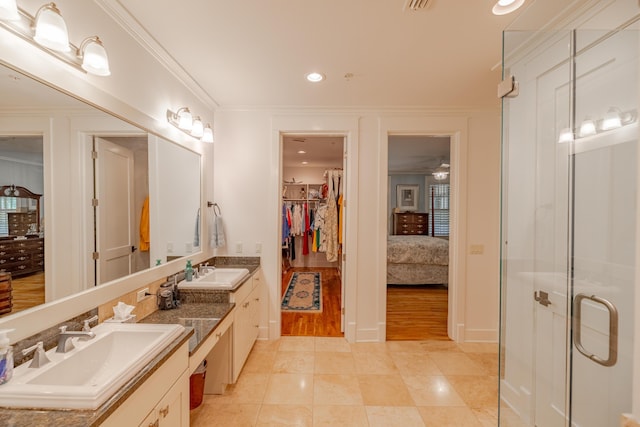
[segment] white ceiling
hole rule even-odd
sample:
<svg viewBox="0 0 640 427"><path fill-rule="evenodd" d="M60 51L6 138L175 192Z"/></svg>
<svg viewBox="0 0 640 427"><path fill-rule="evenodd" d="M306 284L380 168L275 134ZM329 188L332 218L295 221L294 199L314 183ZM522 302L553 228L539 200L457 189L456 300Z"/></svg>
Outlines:
<svg viewBox="0 0 640 427"><path fill-rule="evenodd" d="M495 0L431 0L427 9L416 11L404 10L405 0L249 0L241 1L219 0L192 0L188 2L176 2L172 0L116 0L151 37L187 72L218 107L229 108L241 106L332 107L452 107L497 108L496 86L500 79L501 32L518 15L495 16L490 12ZM310 70L326 74L326 81L314 85L305 81L304 77Z"/></svg>

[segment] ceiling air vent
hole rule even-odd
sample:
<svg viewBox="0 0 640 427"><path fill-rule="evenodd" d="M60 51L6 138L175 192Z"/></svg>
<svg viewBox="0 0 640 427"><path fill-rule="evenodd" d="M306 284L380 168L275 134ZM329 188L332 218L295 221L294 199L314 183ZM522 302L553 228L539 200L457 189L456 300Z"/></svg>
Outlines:
<svg viewBox="0 0 640 427"><path fill-rule="evenodd" d="M407 10L418 11L416 10L426 9L430 4L432 0L406 0L405 3L403 10L405 11Z"/></svg>

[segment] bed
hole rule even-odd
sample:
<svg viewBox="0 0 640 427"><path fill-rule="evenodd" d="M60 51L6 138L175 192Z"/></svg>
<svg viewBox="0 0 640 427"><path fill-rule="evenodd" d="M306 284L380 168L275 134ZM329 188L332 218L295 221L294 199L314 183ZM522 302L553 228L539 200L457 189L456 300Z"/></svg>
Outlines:
<svg viewBox="0 0 640 427"><path fill-rule="evenodd" d="M388 237L387 254L387 284L403 285L448 284L449 242L445 239L420 235L392 235Z"/></svg>

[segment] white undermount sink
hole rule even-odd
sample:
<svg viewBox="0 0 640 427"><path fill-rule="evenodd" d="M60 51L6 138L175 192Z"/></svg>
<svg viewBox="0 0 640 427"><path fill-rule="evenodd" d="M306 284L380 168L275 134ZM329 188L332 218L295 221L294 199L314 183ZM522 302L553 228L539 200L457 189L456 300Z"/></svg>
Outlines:
<svg viewBox="0 0 640 427"><path fill-rule="evenodd" d="M184 332L184 326L176 324L134 324L102 323L92 329L96 336L92 340L81 341L73 337L75 348L66 353L56 353L56 348L49 350L46 356L52 361L39 368L29 368L30 360L14 369L13 378L7 383L0 386L0 405L6 407L53 408L62 409L96 409L101 405L133 377L169 344Z"/></svg>
<svg viewBox="0 0 640 427"><path fill-rule="evenodd" d="M245 277L249 275L249 270L245 268L216 268L210 270L205 274L196 279L195 277L191 282L183 281L179 283L179 288L184 289L226 289L231 288L242 281Z"/></svg>

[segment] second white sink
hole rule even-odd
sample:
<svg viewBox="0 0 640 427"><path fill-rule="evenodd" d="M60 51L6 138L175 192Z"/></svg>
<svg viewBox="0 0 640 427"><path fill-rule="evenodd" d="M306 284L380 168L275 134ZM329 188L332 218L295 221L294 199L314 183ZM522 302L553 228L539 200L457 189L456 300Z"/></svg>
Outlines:
<svg viewBox="0 0 640 427"><path fill-rule="evenodd" d="M245 268L215 268L202 276L189 282L185 281L180 282L179 288L184 289L226 289L231 288L242 281L245 277L249 275L249 270Z"/></svg>

